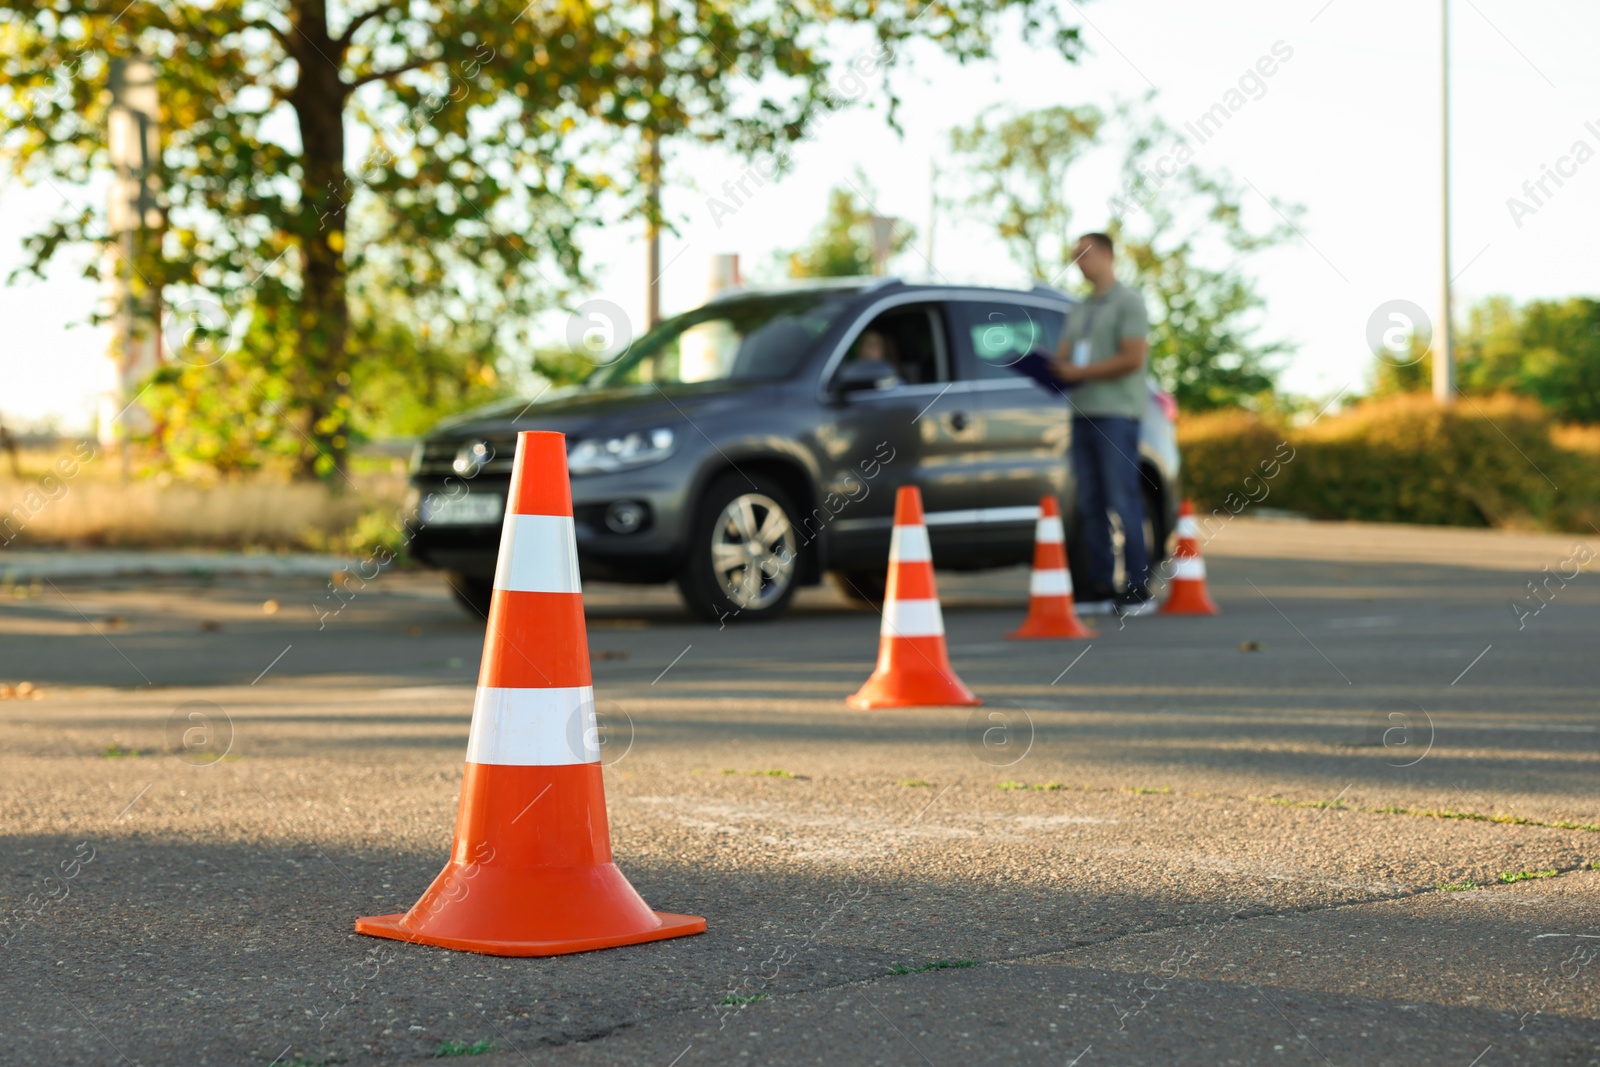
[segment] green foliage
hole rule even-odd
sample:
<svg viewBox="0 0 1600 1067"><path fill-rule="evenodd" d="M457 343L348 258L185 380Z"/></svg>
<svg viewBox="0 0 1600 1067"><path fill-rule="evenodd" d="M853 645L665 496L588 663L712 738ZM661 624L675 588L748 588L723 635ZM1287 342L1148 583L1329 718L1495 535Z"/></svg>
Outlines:
<svg viewBox="0 0 1600 1067"><path fill-rule="evenodd" d="M155 416L154 437L182 475L202 469L229 474L303 468L307 443L302 425L290 417L294 381L304 373L296 356L297 333L291 321L293 312L280 305L258 305L246 313L236 349L215 363L168 362L150 381L142 402ZM311 462L313 471L324 474L334 471L334 458L325 451L320 456L313 452Z"/></svg>
<svg viewBox="0 0 1600 1067"><path fill-rule="evenodd" d="M1055 106L1015 115L996 122L984 116L970 127L951 130L951 151L964 158L979 187L965 199L968 206L993 215L997 232L1037 281L1054 284L1062 277L1072 260L1076 236L1070 229L1072 212L1064 197L1069 167L1097 143L1104 116L1097 108Z"/></svg>
<svg viewBox="0 0 1600 1067"><path fill-rule="evenodd" d="M1559 419L1578 422L1600 422L1600 300L1578 297L1555 301L1533 301L1519 308L1509 298L1498 296L1485 299L1470 309L1466 328L1456 340L1455 350L1457 385L1462 394L1481 397L1507 391L1536 399ZM1428 391L1431 387L1433 359L1425 339L1412 340L1412 364L1399 366L1379 355L1374 380L1373 395Z"/></svg>
<svg viewBox="0 0 1600 1067"><path fill-rule="evenodd" d="M481 1040L471 1043L446 1041L441 1043L433 1054L435 1058L482 1055L495 1051L495 1047L490 1040Z"/></svg>
<svg viewBox="0 0 1600 1067"><path fill-rule="evenodd" d="M1493 298L1473 309L1459 347L1459 375L1463 389L1479 393L1507 390L1534 397L1562 419L1600 423L1600 299L1576 297L1561 301L1532 301L1518 310L1503 298Z"/></svg>
<svg viewBox="0 0 1600 1067"><path fill-rule="evenodd" d="M863 276L872 274L874 265L874 244L870 220L874 214L869 204L875 197L864 177L858 174L855 184L864 190L864 196L859 200L854 190L836 187L830 191L825 219L816 229L807 245L788 254L788 274L795 278ZM903 221L897 221L889 237L889 254L891 258L909 246L915 235L915 230Z"/></svg>
<svg viewBox="0 0 1600 1067"><path fill-rule="evenodd" d="M1432 350L1428 338L1414 336L1409 339L1407 351L1398 358L1384 352L1375 353L1375 366L1371 396L1382 397L1405 393L1431 393L1433 368Z"/></svg>
<svg viewBox="0 0 1600 1067"><path fill-rule="evenodd" d="M1018 12L1024 33L1075 58L1079 39L1048 0L988 0L930 10L921 0L753 5L731 0L527 4L526 0L414 3L397 0L209 0L205 5L145 0L0 0L0 106L7 114L0 147L11 173L25 181L83 182L107 169L107 87L112 61L143 55L158 71L161 210L137 242L131 270L142 293L165 293L169 308L196 291L249 321L256 339L237 368L210 376L181 369L163 379L163 401L182 405L172 443L239 469L257 462L236 452L246 442L287 455L300 474L334 475L363 423L378 425L394 401L397 376L362 363L386 360L399 344L414 364L437 372L459 357L492 366L480 327L491 320L504 343L584 279L577 238L580 227L653 211L645 191L656 177L643 144L681 136L720 144L742 154L778 153L805 137L814 119L851 102L830 88L839 64L824 48L822 29L857 24L877 45L869 56L850 56L849 77L896 68L917 38L962 61L989 57L1002 15ZM462 338L430 333L403 345L379 318L352 319L352 298L370 265L409 303L476 306ZM104 212L71 207L25 240L29 270L38 274L64 247L105 242ZM384 205L384 225L364 232L358 222L367 204ZM396 416L403 422L417 419L427 402ZM98 256L88 269L97 275L113 257ZM261 429L263 412L288 429ZM365 145L365 155L352 165L351 145ZM888 80L891 121L899 97ZM228 409L241 428L224 429Z"/></svg>
<svg viewBox="0 0 1600 1067"><path fill-rule="evenodd" d="M1123 191L1110 205L1115 217L1103 228L1114 237L1129 282L1140 289L1151 306L1150 369L1185 411L1197 412L1235 405L1270 406L1278 357L1292 349L1286 342L1256 340L1263 302L1251 277L1235 266L1243 256L1281 243L1294 231L1287 220L1264 230L1246 224L1243 187L1225 173L1208 174L1189 162L1193 154L1182 137L1157 118L1124 105L1108 118L1092 108L1050 108L1019 114L992 126L987 119L951 136L975 189L966 202L994 216L998 235L1010 245L1017 260L1038 279L1063 285L1074 248L1068 192L1070 167L1093 150L1124 141L1120 169ZM1272 202L1286 220L1295 216L1300 209Z"/></svg>
<svg viewBox="0 0 1600 1067"><path fill-rule="evenodd" d="M1549 415L1533 401L1503 395L1441 408L1424 396L1402 395L1364 403L1303 428L1275 425L1250 412L1230 411L1182 419L1179 427L1186 493L1195 501L1203 531L1255 505L1284 509L1319 518L1457 525L1585 530L1600 519L1600 467L1591 456L1563 447L1552 440Z"/></svg>

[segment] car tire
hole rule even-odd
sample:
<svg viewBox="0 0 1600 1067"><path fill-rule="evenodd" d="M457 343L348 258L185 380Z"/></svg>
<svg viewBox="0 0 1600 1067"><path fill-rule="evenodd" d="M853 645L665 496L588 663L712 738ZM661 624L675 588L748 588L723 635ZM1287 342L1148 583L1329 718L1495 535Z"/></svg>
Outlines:
<svg viewBox="0 0 1600 1067"><path fill-rule="evenodd" d="M446 572L446 579L451 589L453 598L467 613L486 623L492 598L493 586L492 579L473 577L454 572Z"/></svg>
<svg viewBox="0 0 1600 1067"><path fill-rule="evenodd" d="M881 610L886 591L887 572L885 567L869 570L833 570L828 572L830 583L843 598L854 606Z"/></svg>
<svg viewBox="0 0 1600 1067"><path fill-rule="evenodd" d="M768 477L730 472L714 480L699 500L691 529L689 556L676 581L685 602L698 615L713 622L758 621L774 618L786 609L798 587L801 570L800 543L793 519L798 513L792 499L780 484Z"/></svg>
<svg viewBox="0 0 1600 1067"><path fill-rule="evenodd" d="M1159 487L1153 484L1148 472L1141 481L1149 564L1153 576L1167 556L1170 532L1163 503L1163 495Z"/></svg>

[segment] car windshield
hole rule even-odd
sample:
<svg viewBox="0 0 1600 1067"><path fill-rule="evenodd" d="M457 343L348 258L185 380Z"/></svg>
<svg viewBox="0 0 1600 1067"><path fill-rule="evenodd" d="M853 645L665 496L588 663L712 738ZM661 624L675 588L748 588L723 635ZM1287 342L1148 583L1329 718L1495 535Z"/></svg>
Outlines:
<svg viewBox="0 0 1600 1067"><path fill-rule="evenodd" d="M678 384L785 379L795 374L822 335L834 324L852 294L835 290L734 298L714 303L669 320L642 337L612 363L596 371L586 383L589 388L601 389L653 384Z"/></svg>

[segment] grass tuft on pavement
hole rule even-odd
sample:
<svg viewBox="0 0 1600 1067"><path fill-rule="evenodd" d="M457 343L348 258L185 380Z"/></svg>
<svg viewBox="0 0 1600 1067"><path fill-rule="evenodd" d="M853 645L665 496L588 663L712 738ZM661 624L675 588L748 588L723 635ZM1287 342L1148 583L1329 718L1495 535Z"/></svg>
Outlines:
<svg viewBox="0 0 1600 1067"><path fill-rule="evenodd" d="M100 753L101 758L115 759L120 758L133 758L140 757L151 754L147 751L122 747L120 744L114 743Z"/></svg>
<svg viewBox="0 0 1600 1067"><path fill-rule="evenodd" d="M729 1005L742 1006L754 1003L762 1000L766 998L768 994L762 993L758 993L747 997L742 997L735 994L729 994L722 999L718 1004Z"/></svg>
<svg viewBox="0 0 1600 1067"><path fill-rule="evenodd" d="M1501 872L1498 876L1498 880L1503 883L1510 884L1522 881L1555 877L1560 873L1556 869L1533 870L1524 869L1516 872Z"/></svg>
<svg viewBox="0 0 1600 1067"><path fill-rule="evenodd" d="M1475 882L1469 879L1458 883L1438 883L1435 888L1440 891L1455 892L1476 890L1482 888Z"/></svg>
<svg viewBox="0 0 1600 1067"><path fill-rule="evenodd" d="M434 1058L481 1055L489 1053L495 1050L491 1040L482 1040L470 1043L443 1041L434 1053Z"/></svg>
<svg viewBox="0 0 1600 1067"><path fill-rule="evenodd" d="M901 975L953 968L967 968L977 966L978 961L966 959L960 960L937 960L913 967L897 964L890 971L890 975Z"/></svg>
<svg viewBox="0 0 1600 1067"><path fill-rule="evenodd" d="M917 779L907 779L899 781L898 784L903 787L930 787L934 784L923 779Z"/></svg>

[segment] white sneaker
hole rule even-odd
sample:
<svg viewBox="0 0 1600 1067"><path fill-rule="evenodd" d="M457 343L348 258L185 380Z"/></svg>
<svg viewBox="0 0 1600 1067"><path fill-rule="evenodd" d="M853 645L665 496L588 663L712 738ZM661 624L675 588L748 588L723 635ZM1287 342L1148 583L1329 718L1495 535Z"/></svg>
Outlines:
<svg viewBox="0 0 1600 1067"><path fill-rule="evenodd" d="M1116 613L1116 602L1110 598L1101 600L1075 601L1074 606L1077 614L1090 616L1105 615L1111 615Z"/></svg>

